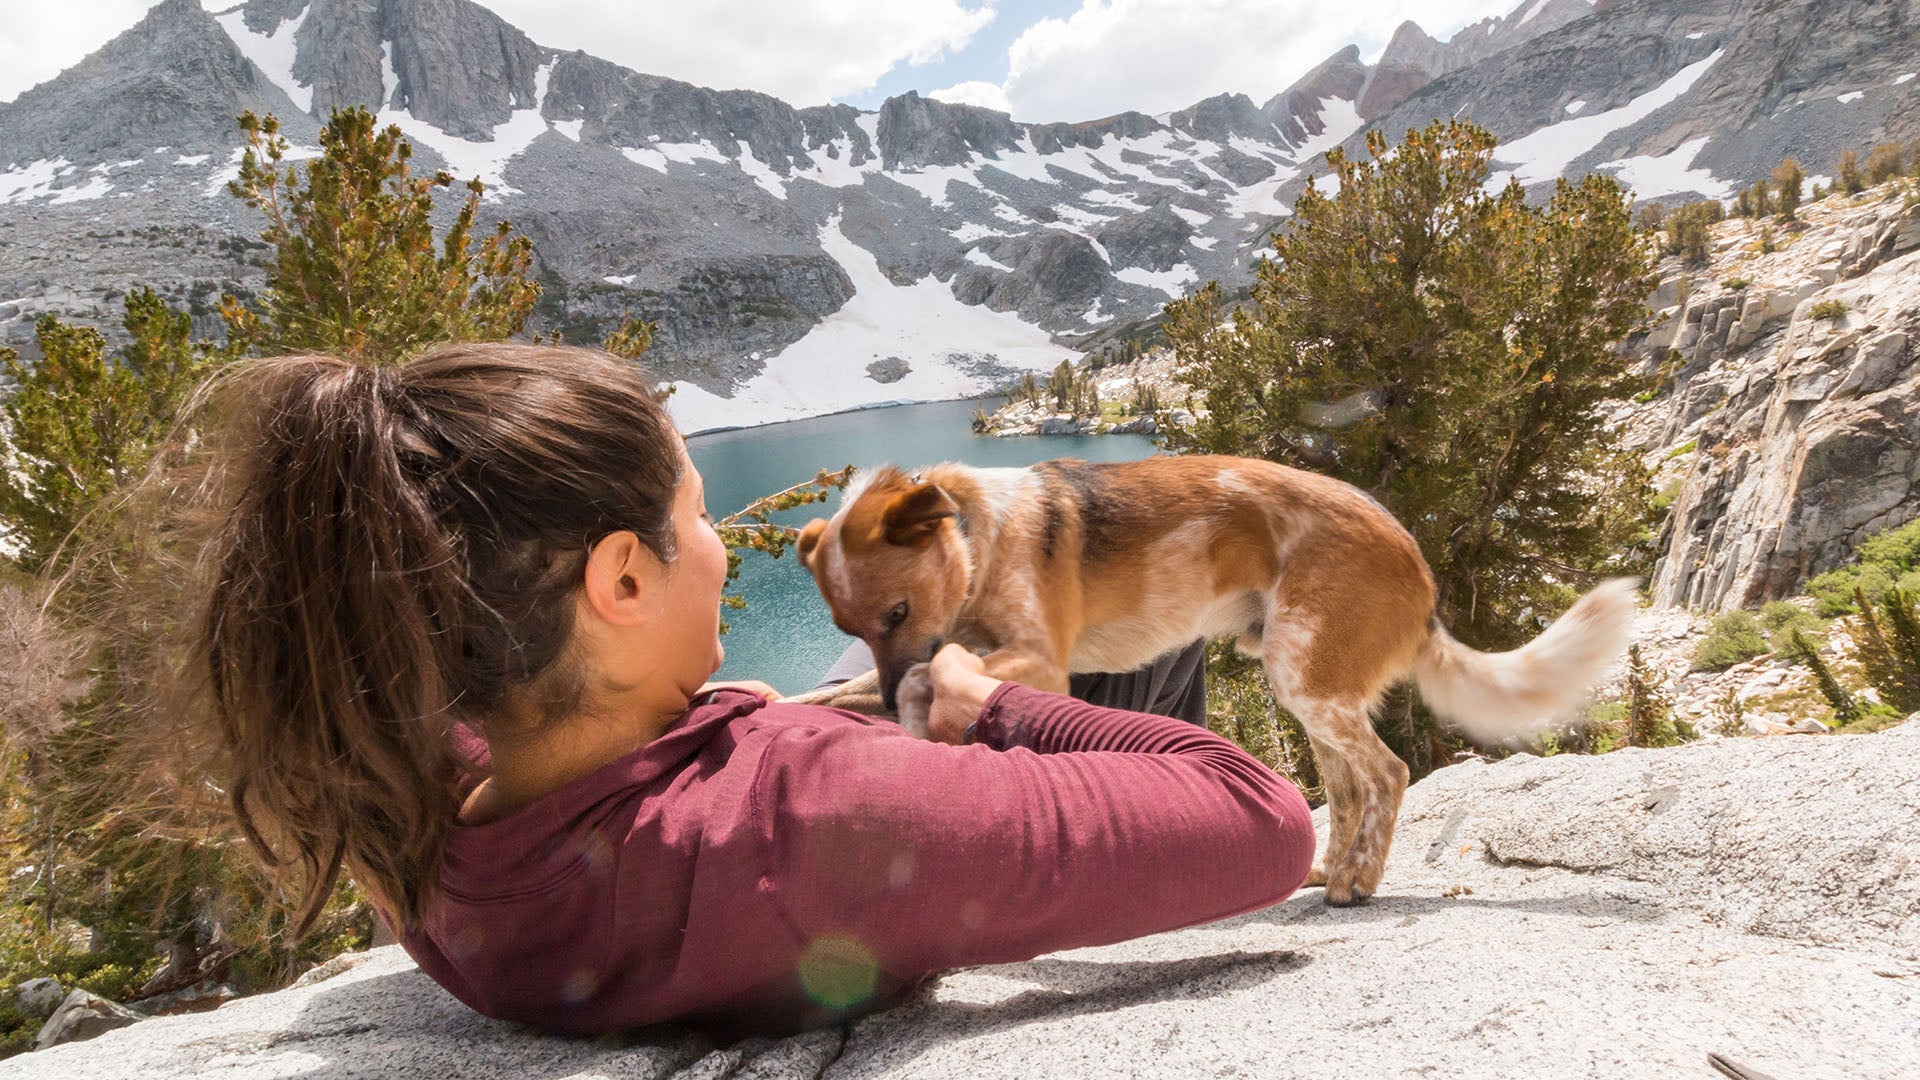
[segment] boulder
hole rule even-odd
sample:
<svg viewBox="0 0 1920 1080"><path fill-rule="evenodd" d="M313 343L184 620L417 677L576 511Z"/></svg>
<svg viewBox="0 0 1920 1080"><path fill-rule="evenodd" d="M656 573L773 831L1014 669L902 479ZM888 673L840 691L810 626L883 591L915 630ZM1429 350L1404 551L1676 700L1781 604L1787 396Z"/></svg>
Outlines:
<svg viewBox="0 0 1920 1080"><path fill-rule="evenodd" d="M145 1019L144 1014L77 987L62 1002L41 1027L36 1037L35 1050L43 1050L57 1045L90 1040L115 1029L125 1027Z"/></svg>
<svg viewBox="0 0 1920 1080"><path fill-rule="evenodd" d="M551 1037L475 1015L427 980L397 948L379 949L295 989L233 1002L210 1014L155 1019L91 1042L0 1062L0 1076L125 1077L364 1075L423 1078L476 1072L499 1076L744 1077L953 1077L1258 1075L1263 1076L1710 1076L1709 1054L1755 1075L1798 1078L1920 1075L1920 785L1920 716L1883 735L1793 739L1719 739L1671 749L1465 763L1439 771L1409 790L1382 894L1361 908L1329 909L1312 888L1276 907L1173 933L944 975L906 1005L838 1029L722 1047L669 1027L601 1041Z"/></svg>
<svg viewBox="0 0 1920 1080"><path fill-rule="evenodd" d="M11 989L10 994L15 1009L25 1016L43 1020L52 1015L67 995L66 989L55 979L43 977L33 979L17 984Z"/></svg>

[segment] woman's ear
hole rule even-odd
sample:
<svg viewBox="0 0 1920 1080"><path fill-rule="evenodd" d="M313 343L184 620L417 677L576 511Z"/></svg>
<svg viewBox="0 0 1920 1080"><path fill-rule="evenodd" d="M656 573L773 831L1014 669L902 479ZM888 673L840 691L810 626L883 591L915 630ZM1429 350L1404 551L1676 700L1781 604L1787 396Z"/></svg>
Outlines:
<svg viewBox="0 0 1920 1080"><path fill-rule="evenodd" d="M629 626L642 624L659 611L658 588L665 565L630 531L618 531L603 537L589 552L583 575L583 591L587 609L600 620L611 625Z"/></svg>

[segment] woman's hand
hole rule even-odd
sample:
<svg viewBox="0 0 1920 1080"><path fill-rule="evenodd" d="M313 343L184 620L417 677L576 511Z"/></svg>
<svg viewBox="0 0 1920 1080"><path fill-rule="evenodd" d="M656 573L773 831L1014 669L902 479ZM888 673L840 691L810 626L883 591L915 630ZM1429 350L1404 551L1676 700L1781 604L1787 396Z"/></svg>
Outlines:
<svg viewBox="0 0 1920 1080"><path fill-rule="evenodd" d="M946 644L932 659L928 672L932 683L933 699L929 716L927 737L933 741L958 744L963 741L967 730L976 720L988 697L1000 686L1003 681L987 676L983 659L958 644Z"/></svg>
<svg viewBox="0 0 1920 1080"><path fill-rule="evenodd" d="M771 701L780 700L782 695L768 684L755 680L737 680L709 682L701 687L696 696L704 695L717 690L739 690L759 694Z"/></svg>

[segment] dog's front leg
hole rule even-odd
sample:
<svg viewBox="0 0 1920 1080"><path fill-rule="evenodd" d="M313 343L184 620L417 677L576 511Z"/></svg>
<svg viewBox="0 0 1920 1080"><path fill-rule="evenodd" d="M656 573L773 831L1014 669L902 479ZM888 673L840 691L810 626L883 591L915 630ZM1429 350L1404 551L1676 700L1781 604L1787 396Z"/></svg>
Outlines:
<svg viewBox="0 0 1920 1080"><path fill-rule="evenodd" d="M1029 652L1013 649L1000 649L984 657L985 674L990 677L1057 693L1066 693L1068 688L1067 674L1064 666ZM929 663L918 663L909 668L899 684L896 694L899 724L918 738L928 737L934 692Z"/></svg>
<svg viewBox="0 0 1920 1080"><path fill-rule="evenodd" d="M986 673L993 678L1022 684L1037 689L1063 694L1068 692L1069 682L1066 666L1038 653L1029 650L1009 647L996 650L984 658Z"/></svg>

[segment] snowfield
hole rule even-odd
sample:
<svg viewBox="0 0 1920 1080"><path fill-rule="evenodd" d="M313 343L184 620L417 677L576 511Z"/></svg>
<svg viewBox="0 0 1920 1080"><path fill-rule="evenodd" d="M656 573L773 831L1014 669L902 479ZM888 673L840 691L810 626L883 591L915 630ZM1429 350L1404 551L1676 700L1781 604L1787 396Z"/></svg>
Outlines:
<svg viewBox="0 0 1920 1080"><path fill-rule="evenodd" d="M667 401L669 411L684 434L784 421L873 405L955 399L990 391L1003 384L1006 371L1047 371L1079 353L1053 343L1046 332L1011 315L961 303L945 284L930 276L905 287L893 283L881 271L874 257L843 235L838 214L820 230L821 247L842 266L855 287L852 298L805 337L767 360L765 370L726 399L684 382ZM882 384L869 377L868 365L893 358L904 360L912 369L898 381ZM977 373L967 368L982 360L994 365Z"/></svg>

